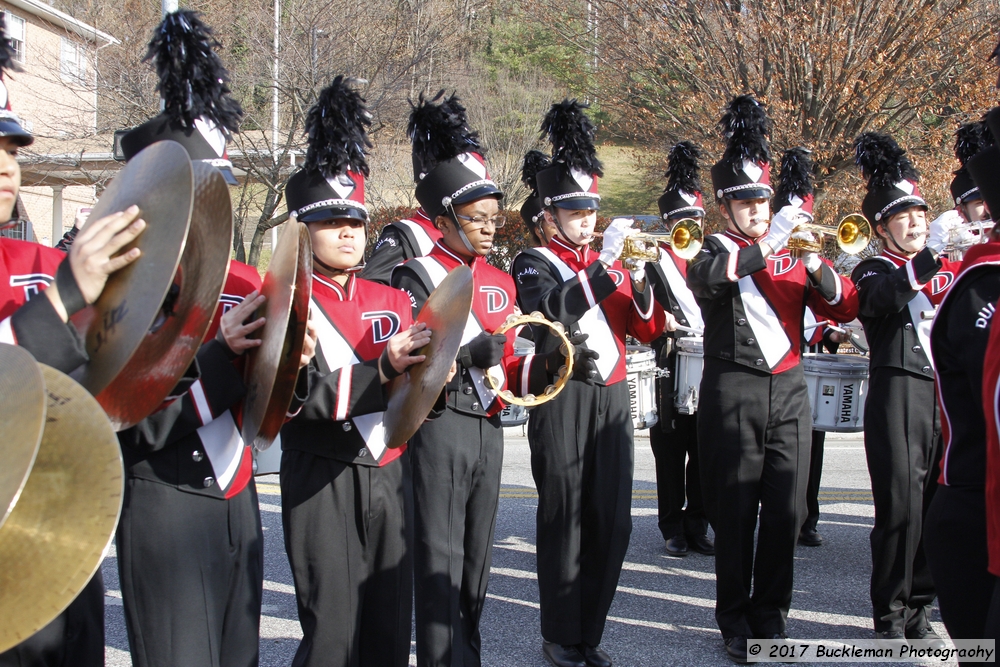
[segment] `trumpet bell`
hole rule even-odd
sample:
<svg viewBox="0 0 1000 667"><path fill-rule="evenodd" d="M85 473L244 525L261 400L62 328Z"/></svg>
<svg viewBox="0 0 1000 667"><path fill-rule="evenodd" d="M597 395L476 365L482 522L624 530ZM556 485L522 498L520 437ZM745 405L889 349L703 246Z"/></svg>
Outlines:
<svg viewBox="0 0 1000 667"><path fill-rule="evenodd" d="M837 229L837 245L845 253L851 255L858 254L870 244L872 236L872 230L867 218L860 214L850 214L841 220Z"/></svg>
<svg viewBox="0 0 1000 667"><path fill-rule="evenodd" d="M704 233L697 221L691 218L684 218L676 222L671 229L670 236L670 244L675 255L682 259L689 260L694 258L700 252L704 242Z"/></svg>

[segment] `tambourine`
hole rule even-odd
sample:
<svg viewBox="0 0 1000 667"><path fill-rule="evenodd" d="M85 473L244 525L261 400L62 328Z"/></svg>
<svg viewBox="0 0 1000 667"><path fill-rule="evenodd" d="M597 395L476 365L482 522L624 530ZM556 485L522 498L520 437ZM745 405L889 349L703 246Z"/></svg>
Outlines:
<svg viewBox="0 0 1000 667"><path fill-rule="evenodd" d="M564 325L559 322L551 322L544 317L541 312L536 311L529 314L511 314L506 320L494 333L494 335L504 334L511 329L526 324L535 324L547 326L562 340L561 350L566 358L565 364L560 367L554 384L549 384L541 395L529 394L522 397L517 397L509 390L500 390L501 381L489 372L485 373L490 386L506 403L529 407L537 406L553 399L560 393L572 376L574 362L573 357L573 347L566 334Z"/></svg>

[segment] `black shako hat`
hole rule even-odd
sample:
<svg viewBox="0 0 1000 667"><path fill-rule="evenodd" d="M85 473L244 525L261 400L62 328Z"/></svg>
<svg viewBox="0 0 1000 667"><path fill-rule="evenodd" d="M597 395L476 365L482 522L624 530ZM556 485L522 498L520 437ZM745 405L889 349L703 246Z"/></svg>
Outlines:
<svg viewBox="0 0 1000 667"><path fill-rule="evenodd" d="M411 141L416 198L431 220L444 213L455 204L462 204L490 196L500 199L503 193L489 175L483 149L479 142L478 133L468 127L466 111L455 94L445 98L445 91L441 90L429 101L421 94L411 111L407 131Z"/></svg>
<svg viewBox="0 0 1000 667"><path fill-rule="evenodd" d="M984 147L975 155L969 158L965 165L994 219L1000 214L1000 167L1000 149L995 144L995 137L1000 136L1000 107L995 107L986 114L983 136Z"/></svg>
<svg viewBox="0 0 1000 667"><path fill-rule="evenodd" d="M960 163L960 168L954 172L954 177L950 185L950 192L956 206L978 199L982 198L978 187L969 173L967 167L967 161L985 147L985 118L981 121L963 124L955 133L955 154Z"/></svg>
<svg viewBox="0 0 1000 667"><path fill-rule="evenodd" d="M13 111L4 79L6 72L18 70L15 58L15 49L6 34L5 21L6 12L0 15L4 18L0 22L0 136L9 137L20 147L28 146L34 142L34 136L24 128L20 119Z"/></svg>
<svg viewBox="0 0 1000 667"><path fill-rule="evenodd" d="M867 180L867 193L862 204L862 211L873 227L885 222L895 213L914 206L923 207L926 211L927 205L919 190L918 183L919 176L909 159L905 155L906 151L888 134L869 132L861 134L854 142L856 164L861 168L862 174Z"/></svg>
<svg viewBox="0 0 1000 667"><path fill-rule="evenodd" d="M773 207L776 211L788 205L797 206L813 220L814 191L813 174L813 166L810 157L811 150L804 147L795 147L784 152L781 159L778 177L778 183L774 196Z"/></svg>
<svg viewBox="0 0 1000 667"><path fill-rule="evenodd" d="M599 209L598 178L603 175L602 166L596 155L594 144L595 127L584 112L590 106L575 100L564 99L550 108L541 125L542 136L547 136L553 148L551 166L539 170L536 177L540 202L543 207L556 207L575 210L595 210Z"/></svg>
<svg viewBox="0 0 1000 667"><path fill-rule="evenodd" d="M361 94L350 86L351 81L343 76L337 76L332 83L321 91L317 101L309 110L305 123L308 145L305 160L301 168L289 178L285 190L288 212L304 223L346 218L368 221L368 213L365 203L365 179L369 173L367 150L372 145L367 135L367 129L371 124L371 115Z"/></svg>
<svg viewBox="0 0 1000 667"><path fill-rule="evenodd" d="M716 200L731 199L749 199L770 198L773 191L770 184L770 153L768 143L771 127L771 123L764 106L749 95L739 95L731 101L719 122L718 126L726 143L726 148L722 157L711 169L711 177Z"/></svg>
<svg viewBox="0 0 1000 667"><path fill-rule="evenodd" d="M667 183L666 188L657 201L658 209L663 220L699 217L705 216L699 173L699 159L702 155L696 145L689 141L683 141L673 146L668 154Z"/></svg>
<svg viewBox="0 0 1000 667"><path fill-rule="evenodd" d="M159 80L157 88L164 103L164 112L131 130L121 138L121 147L127 161L147 146L162 140L171 140L181 144L193 160L208 162L220 170L230 186L237 184L226 149L227 140L238 128L243 112L239 103L230 96L229 75L215 49L220 46L211 29L199 19L199 14L191 10L181 9L166 15L154 32L144 62L153 60Z"/></svg>
<svg viewBox="0 0 1000 667"><path fill-rule="evenodd" d="M543 207L538 192L537 176L538 172L551 166L551 158L540 151L532 150L525 154L522 166L522 181L529 190L529 194L519 210L522 219L529 229L537 227L543 214Z"/></svg>

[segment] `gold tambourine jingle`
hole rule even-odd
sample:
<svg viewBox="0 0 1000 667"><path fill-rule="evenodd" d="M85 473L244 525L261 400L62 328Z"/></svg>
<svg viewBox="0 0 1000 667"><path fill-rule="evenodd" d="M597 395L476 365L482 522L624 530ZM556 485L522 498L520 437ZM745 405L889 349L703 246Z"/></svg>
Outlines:
<svg viewBox="0 0 1000 667"><path fill-rule="evenodd" d="M561 339L560 351L566 358L565 364L559 368L555 383L548 385L541 395L527 394L522 397L517 397L509 390L501 389L501 380L497 378L490 372L485 373L488 382L493 390L508 404L514 404L526 407L533 407L552 400L561 392L572 376L573 366L573 347L566 334L565 326L560 322L552 322L546 319L541 312L536 311L527 315L523 314L511 314L506 320L494 333L496 335L505 333L511 329L528 324L534 324L547 326Z"/></svg>

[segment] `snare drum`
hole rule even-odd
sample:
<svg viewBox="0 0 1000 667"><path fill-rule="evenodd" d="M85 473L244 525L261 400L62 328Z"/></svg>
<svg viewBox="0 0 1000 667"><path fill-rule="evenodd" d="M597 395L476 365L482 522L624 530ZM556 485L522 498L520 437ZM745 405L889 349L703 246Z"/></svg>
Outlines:
<svg viewBox="0 0 1000 667"><path fill-rule="evenodd" d="M688 336L677 339L677 355L675 388L676 394L674 405L678 413L689 415L694 414L697 410L704 363L704 339L700 336Z"/></svg>
<svg viewBox="0 0 1000 667"><path fill-rule="evenodd" d="M626 353L626 369L632 422L635 429L645 429L657 423L658 418L655 400L655 379L658 375L655 360L655 354L650 347L628 345Z"/></svg>
<svg viewBox="0 0 1000 667"><path fill-rule="evenodd" d="M524 406L513 404L508 404L500 411L500 419L503 427L518 426L524 424L528 421L528 411Z"/></svg>
<svg viewBox="0 0 1000 667"><path fill-rule="evenodd" d="M279 473L282 451L280 433L268 449L261 451L253 450L254 462L254 475L257 476Z"/></svg>
<svg viewBox="0 0 1000 667"><path fill-rule="evenodd" d="M869 359L861 357L835 354L804 354L803 359L804 375L808 389L814 430L830 432L861 432L864 428L863 422L864 406L867 396L867 386L869 371Z"/></svg>

